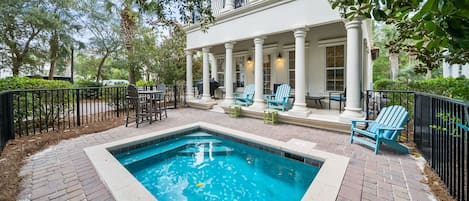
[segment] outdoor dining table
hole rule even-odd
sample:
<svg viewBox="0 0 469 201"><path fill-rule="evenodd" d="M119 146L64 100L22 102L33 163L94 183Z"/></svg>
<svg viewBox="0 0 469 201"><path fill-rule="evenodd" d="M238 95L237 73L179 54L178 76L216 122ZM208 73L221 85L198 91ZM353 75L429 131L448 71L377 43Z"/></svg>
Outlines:
<svg viewBox="0 0 469 201"><path fill-rule="evenodd" d="M138 92L139 96L143 96L148 100L146 101L151 101L160 99L159 95L163 93L163 91L159 90L139 90ZM153 104L150 104L150 111L153 112ZM152 122L152 115L150 115L150 122Z"/></svg>

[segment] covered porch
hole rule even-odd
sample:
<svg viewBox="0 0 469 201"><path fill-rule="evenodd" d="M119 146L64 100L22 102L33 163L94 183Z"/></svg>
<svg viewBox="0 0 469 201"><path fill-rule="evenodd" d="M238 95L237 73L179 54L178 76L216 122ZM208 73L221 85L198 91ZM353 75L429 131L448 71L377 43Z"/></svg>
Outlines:
<svg viewBox="0 0 469 201"><path fill-rule="evenodd" d="M251 117L262 117L263 111L266 107L264 96L274 93L276 87L280 84L287 84L292 88L289 100L292 106L288 111L280 112L280 121L302 125L308 125L313 124L315 127L338 131L345 131L349 129L348 123L352 119L363 118L362 110L363 106L362 92L369 88L371 82L368 41L362 30L368 26L366 22L359 20L345 23L341 20L313 26L301 27L278 33L265 34L257 37L234 40L227 38L225 43L186 50L187 68L186 82L187 86L187 99L190 106L198 108L208 109L218 104L222 109L234 104L234 93L242 94L246 85L254 84L255 88L253 104L242 108L243 115ZM192 78L192 64L193 54L201 50L203 59L203 87L202 94L196 94ZM218 81L222 86L223 95L218 94L216 102L210 92L210 79ZM347 93L345 111L339 111L340 102L329 100L331 94L335 95Z"/></svg>

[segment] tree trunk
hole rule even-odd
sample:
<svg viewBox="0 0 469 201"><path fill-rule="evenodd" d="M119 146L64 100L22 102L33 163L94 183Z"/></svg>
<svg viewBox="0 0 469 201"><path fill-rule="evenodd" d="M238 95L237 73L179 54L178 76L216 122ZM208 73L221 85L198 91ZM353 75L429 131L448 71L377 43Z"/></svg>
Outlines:
<svg viewBox="0 0 469 201"><path fill-rule="evenodd" d="M57 56L59 45L58 37L57 32L54 31L52 36L51 37L50 41L49 39L50 51L50 66L48 78L49 80L53 80L54 76L54 73L56 65Z"/></svg>
<svg viewBox="0 0 469 201"><path fill-rule="evenodd" d="M128 65L128 80L131 84L135 84L136 82L136 76L137 74L135 66L133 64L133 47L132 42L134 38L135 34L136 22L134 18L131 18L131 12L130 5L126 5L123 9L120 14L121 18L121 31L126 49L127 49L127 58L129 62Z"/></svg>
<svg viewBox="0 0 469 201"><path fill-rule="evenodd" d="M18 57L13 57L12 60L13 60L12 63L12 70L13 76L19 76L19 70L22 62L21 59L17 58Z"/></svg>
<svg viewBox="0 0 469 201"><path fill-rule="evenodd" d="M96 83L98 83L100 78L101 78L101 74L102 68L105 62L105 61L109 55L109 51L106 51L106 53L101 60L99 65L98 68L96 79Z"/></svg>
<svg viewBox="0 0 469 201"><path fill-rule="evenodd" d="M427 68L426 77L427 80L432 78L432 70L429 68Z"/></svg>
<svg viewBox="0 0 469 201"><path fill-rule="evenodd" d="M397 53L389 53L389 57L391 70L391 79L393 80L397 80L398 75L399 71L399 58Z"/></svg>

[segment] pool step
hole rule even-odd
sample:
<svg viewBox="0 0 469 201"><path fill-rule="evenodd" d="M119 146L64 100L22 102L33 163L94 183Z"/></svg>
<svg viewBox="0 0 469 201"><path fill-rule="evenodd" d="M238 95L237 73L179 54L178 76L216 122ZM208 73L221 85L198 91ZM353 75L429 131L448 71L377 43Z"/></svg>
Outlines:
<svg viewBox="0 0 469 201"><path fill-rule="evenodd" d="M116 157L123 166L128 165L137 161L145 160L149 158L153 158L157 157L162 154L167 153L171 151L180 151L188 147L192 147L203 144L205 147L209 147L210 142L214 147L222 143L220 140L212 139L200 139L196 141L193 139L181 139L176 141L159 145L153 145L152 144L153 148L149 148L143 149L137 153L121 154Z"/></svg>
<svg viewBox="0 0 469 201"><path fill-rule="evenodd" d="M204 151L203 149L204 154L213 153L211 154L218 155L222 155L230 153L234 151L232 148L224 146L213 146L211 150L210 147L206 146L204 146ZM178 152L179 155L192 155L200 152L200 149L197 147L189 147L185 149Z"/></svg>

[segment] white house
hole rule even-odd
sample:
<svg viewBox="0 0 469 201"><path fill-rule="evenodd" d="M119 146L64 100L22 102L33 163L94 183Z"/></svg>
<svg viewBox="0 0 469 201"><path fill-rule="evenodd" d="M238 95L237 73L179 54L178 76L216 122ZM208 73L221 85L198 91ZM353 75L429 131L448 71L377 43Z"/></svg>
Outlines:
<svg viewBox="0 0 469 201"><path fill-rule="evenodd" d="M443 77L449 77L456 78L464 76L464 77L469 78L469 64L462 65L460 64L450 64L446 62L443 62Z"/></svg>
<svg viewBox="0 0 469 201"><path fill-rule="evenodd" d="M292 87L295 99L294 104L288 115L303 117L310 115L310 111L306 106L306 96L328 96L329 92L342 92L346 89L347 100L345 110L340 117L344 120L363 118L363 92L371 86L372 78L372 70L370 49L372 44L371 37L371 21L357 19L346 23L337 10L333 10L327 0L210 0L216 19L206 32L202 31L199 24L186 25L187 41L186 53L187 57L187 98L194 100L192 72L192 56L195 51L203 51L203 78L204 88L202 98L198 102L212 102L209 93L209 80L212 76L224 84L226 93L224 103L233 104L233 82L240 88L248 84L255 84L255 93L254 104L245 109L255 111L261 111L265 107L264 94L271 94L275 84L286 83ZM217 68L212 68L210 76L209 61Z"/></svg>

